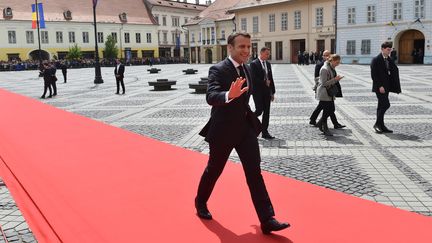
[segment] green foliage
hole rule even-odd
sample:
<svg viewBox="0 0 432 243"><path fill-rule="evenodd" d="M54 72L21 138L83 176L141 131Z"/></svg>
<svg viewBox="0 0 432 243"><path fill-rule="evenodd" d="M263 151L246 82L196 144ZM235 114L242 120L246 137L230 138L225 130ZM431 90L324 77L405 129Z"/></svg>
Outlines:
<svg viewBox="0 0 432 243"><path fill-rule="evenodd" d="M72 45L74 46L69 47L69 51L66 57L66 59L70 60L74 60L79 59L82 57L82 52L80 47L76 44Z"/></svg>
<svg viewBox="0 0 432 243"><path fill-rule="evenodd" d="M104 58L112 59L117 58L119 50L118 49L116 45L116 42L112 35L108 35L107 39L105 43L104 56Z"/></svg>

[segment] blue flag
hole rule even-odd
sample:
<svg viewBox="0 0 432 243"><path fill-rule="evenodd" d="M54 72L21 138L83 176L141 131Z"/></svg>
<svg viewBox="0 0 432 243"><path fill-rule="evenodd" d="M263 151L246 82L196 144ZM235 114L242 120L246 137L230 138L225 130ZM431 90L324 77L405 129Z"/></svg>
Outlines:
<svg viewBox="0 0 432 243"><path fill-rule="evenodd" d="M39 20L39 28L45 28L45 24L43 7L42 3L38 3L37 10L38 10L36 13L36 5L34 4L31 5L32 9L32 28L35 29L37 28L37 17Z"/></svg>

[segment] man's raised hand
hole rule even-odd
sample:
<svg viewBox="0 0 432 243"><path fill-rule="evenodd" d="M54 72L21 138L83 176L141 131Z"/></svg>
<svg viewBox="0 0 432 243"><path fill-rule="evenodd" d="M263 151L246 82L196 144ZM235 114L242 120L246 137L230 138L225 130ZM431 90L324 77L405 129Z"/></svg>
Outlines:
<svg viewBox="0 0 432 243"><path fill-rule="evenodd" d="M246 80L246 79L242 77L238 77L234 82L232 82L230 87L228 96L229 100L236 98L240 96L245 92L248 91L248 87L241 88Z"/></svg>

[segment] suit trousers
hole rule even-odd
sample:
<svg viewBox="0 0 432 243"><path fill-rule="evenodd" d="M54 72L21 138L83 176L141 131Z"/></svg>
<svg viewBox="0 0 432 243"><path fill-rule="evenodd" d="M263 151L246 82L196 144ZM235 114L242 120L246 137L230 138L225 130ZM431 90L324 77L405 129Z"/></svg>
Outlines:
<svg viewBox="0 0 432 243"><path fill-rule="evenodd" d="M323 114L319 122L322 123L326 124L327 122L327 118L333 114L335 110L335 108L334 101L320 101L319 104L320 105L323 107Z"/></svg>
<svg viewBox="0 0 432 243"><path fill-rule="evenodd" d="M121 85L123 92L122 91L123 95L125 92L125 88L123 79L116 78L116 85L117 89L116 93L119 93L120 88L120 84Z"/></svg>
<svg viewBox="0 0 432 243"><path fill-rule="evenodd" d="M320 102L315 109L312 114L310 118L310 120L315 121L318 117L320 113L324 108L321 102ZM335 113L333 112L330 116L330 118L333 124L335 125L339 124L338 123Z"/></svg>
<svg viewBox="0 0 432 243"><path fill-rule="evenodd" d="M253 130L249 125L247 128L242 138L234 143L228 139L218 142L210 142L210 155L207 166L202 176L198 187L197 198L196 198L198 202L203 204L207 203L215 185L225 166L231 151L235 148L241 161L252 200L260 222L265 222L274 216L274 210L265 185L261 172L260 164L261 160L257 138Z"/></svg>
<svg viewBox="0 0 432 243"><path fill-rule="evenodd" d="M51 85L53 89L53 95L57 95L57 90L56 81L52 80L51 80Z"/></svg>
<svg viewBox="0 0 432 243"><path fill-rule="evenodd" d="M271 98L270 93L266 95L264 94L254 94L253 97L256 109L254 113L258 118L261 114L263 115L262 120L262 134L264 134L268 133L269 122L270 110Z"/></svg>
<svg viewBox="0 0 432 243"><path fill-rule="evenodd" d="M383 94L379 92L376 92L377 100L378 98L377 115L376 124L380 126L384 126L384 117L385 113L390 107L389 97L389 93L387 92Z"/></svg>
<svg viewBox="0 0 432 243"><path fill-rule="evenodd" d="M44 81L44 91L42 97L46 97L45 96L49 88L49 96L52 96L52 90L51 86L50 81Z"/></svg>

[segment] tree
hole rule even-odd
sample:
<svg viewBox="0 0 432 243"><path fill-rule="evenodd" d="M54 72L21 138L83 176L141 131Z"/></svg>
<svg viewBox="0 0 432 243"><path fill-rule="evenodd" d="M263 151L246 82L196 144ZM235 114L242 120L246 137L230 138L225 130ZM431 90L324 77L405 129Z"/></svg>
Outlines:
<svg viewBox="0 0 432 243"><path fill-rule="evenodd" d="M105 43L104 56L104 58L112 59L117 58L118 54L118 50L119 51L116 45L116 42L112 35L108 35L107 39Z"/></svg>
<svg viewBox="0 0 432 243"><path fill-rule="evenodd" d="M66 57L66 59L70 60L74 60L78 59L82 57L82 52L80 47L76 44L72 45L74 46L69 47L69 51Z"/></svg>

